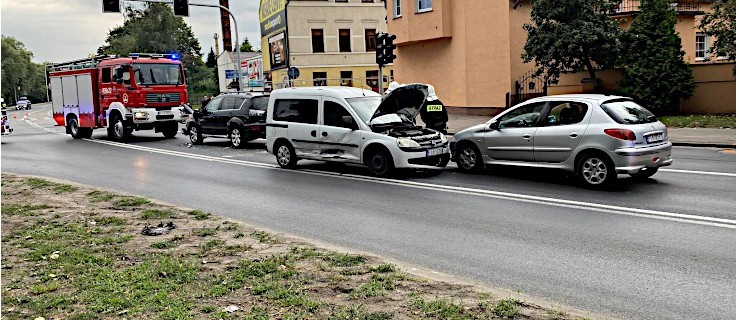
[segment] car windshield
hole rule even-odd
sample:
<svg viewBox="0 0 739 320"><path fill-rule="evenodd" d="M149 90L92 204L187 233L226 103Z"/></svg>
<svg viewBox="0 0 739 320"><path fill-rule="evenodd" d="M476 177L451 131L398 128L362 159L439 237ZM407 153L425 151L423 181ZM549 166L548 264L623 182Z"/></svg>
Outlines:
<svg viewBox="0 0 739 320"><path fill-rule="evenodd" d="M615 121L621 124L639 124L656 122L657 118L651 112L632 101L616 101L604 103L602 106L608 115Z"/></svg>
<svg viewBox="0 0 739 320"><path fill-rule="evenodd" d="M134 76L135 81L140 85L179 85L184 84L184 80L180 65L176 64L140 64L133 64Z"/></svg>
<svg viewBox="0 0 739 320"><path fill-rule="evenodd" d="M372 96L370 97L346 98L347 101L363 122L367 123L370 119L376 110L379 106L381 101L381 97L377 96Z"/></svg>

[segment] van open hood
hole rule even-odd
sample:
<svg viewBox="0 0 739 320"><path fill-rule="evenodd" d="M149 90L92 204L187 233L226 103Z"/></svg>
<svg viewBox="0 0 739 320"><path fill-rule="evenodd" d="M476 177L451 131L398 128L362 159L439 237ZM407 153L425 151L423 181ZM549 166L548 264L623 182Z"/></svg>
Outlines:
<svg viewBox="0 0 739 320"><path fill-rule="evenodd" d="M424 84L409 84L398 87L385 96L371 118L370 123L374 119L381 116L391 114L398 114L403 121L412 123L420 111L424 104L428 95L428 86Z"/></svg>

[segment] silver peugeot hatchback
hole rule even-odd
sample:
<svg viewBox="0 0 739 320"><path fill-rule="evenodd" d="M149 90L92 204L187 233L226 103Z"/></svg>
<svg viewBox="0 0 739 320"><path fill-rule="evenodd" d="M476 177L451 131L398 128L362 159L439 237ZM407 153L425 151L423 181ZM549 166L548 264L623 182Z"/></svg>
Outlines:
<svg viewBox="0 0 739 320"><path fill-rule="evenodd" d="M646 178L655 174L659 167L671 165L671 144L668 140L666 127L652 113L626 97L590 94L578 94L541 97L529 100L505 111L487 122L461 131L454 135L453 159L462 171L475 171L487 165L507 165L561 169L575 173L584 185L595 188L609 186L621 172L637 178Z"/></svg>

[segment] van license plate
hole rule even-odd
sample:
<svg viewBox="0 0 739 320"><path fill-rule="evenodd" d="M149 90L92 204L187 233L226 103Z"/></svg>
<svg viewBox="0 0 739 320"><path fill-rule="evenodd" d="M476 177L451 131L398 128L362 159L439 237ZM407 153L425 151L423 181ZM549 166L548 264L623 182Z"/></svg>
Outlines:
<svg viewBox="0 0 739 320"><path fill-rule="evenodd" d="M172 111L168 110L162 110L164 111L160 111L159 110L158 115L172 115Z"/></svg>
<svg viewBox="0 0 739 320"><path fill-rule="evenodd" d="M656 133L658 134L653 134L646 136L646 139L647 143L651 143L663 141L664 139L664 135L661 133Z"/></svg>
<svg viewBox="0 0 739 320"><path fill-rule="evenodd" d="M426 151L426 157L436 156L439 155L443 154L444 149L442 148L434 148L436 149L431 149Z"/></svg>

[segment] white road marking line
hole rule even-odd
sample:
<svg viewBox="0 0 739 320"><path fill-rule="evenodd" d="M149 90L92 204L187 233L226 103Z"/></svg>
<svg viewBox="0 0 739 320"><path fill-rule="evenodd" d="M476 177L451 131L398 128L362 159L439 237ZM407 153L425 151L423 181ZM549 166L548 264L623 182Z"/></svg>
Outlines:
<svg viewBox="0 0 739 320"><path fill-rule="evenodd" d="M437 191L441 191L462 194L546 205L618 214L704 225L736 229L736 220L709 217L674 213L661 211L617 206L546 197L528 195L497 191L425 183L409 181L380 178L307 169L292 171L301 173L333 177L408 187ZM87 141L119 147L162 154L182 157L199 160L203 160L270 169L278 169L280 166L242 160L228 159L161 149L94 139L83 139ZM30 124L46 131L62 135L65 134L51 131L27 120L25 121Z"/></svg>
<svg viewBox="0 0 739 320"><path fill-rule="evenodd" d="M682 173L693 174L704 175L708 175L725 176L736 177L736 173L724 173L720 172L700 171L686 170L676 169L672 169L662 168L658 170L660 171L658 172L667 172Z"/></svg>

